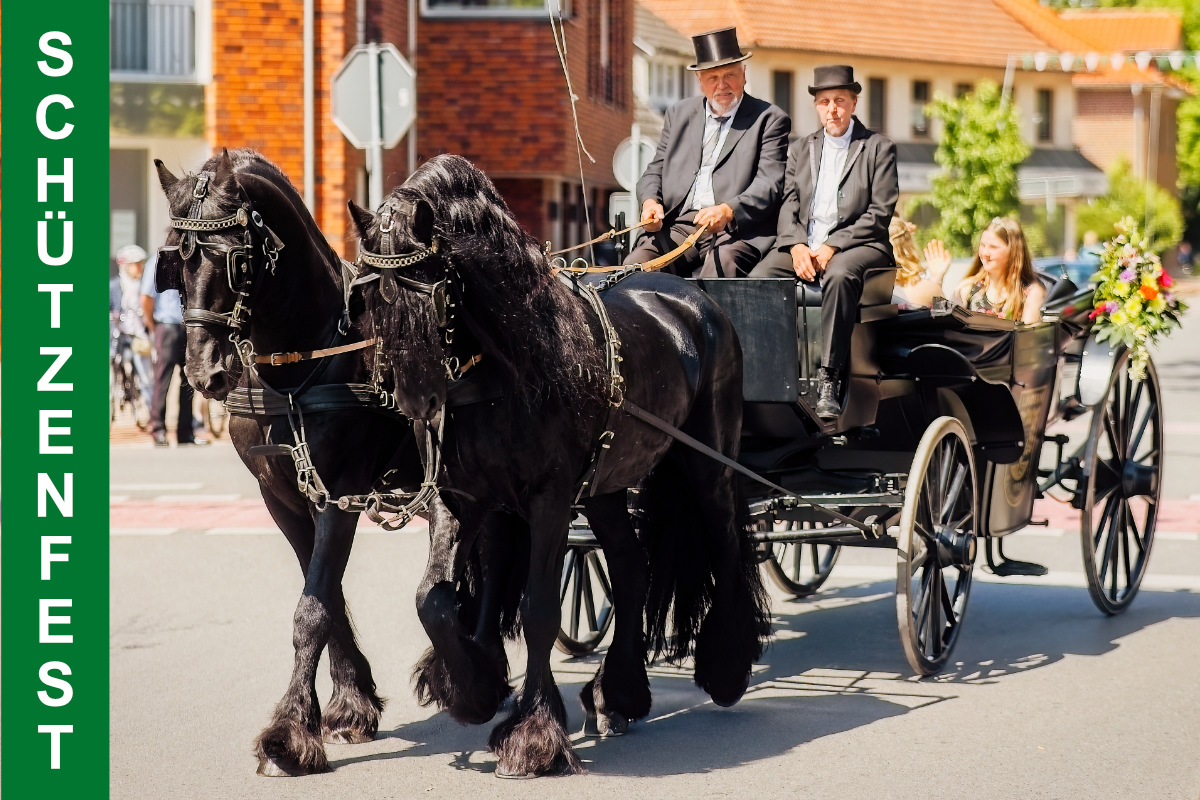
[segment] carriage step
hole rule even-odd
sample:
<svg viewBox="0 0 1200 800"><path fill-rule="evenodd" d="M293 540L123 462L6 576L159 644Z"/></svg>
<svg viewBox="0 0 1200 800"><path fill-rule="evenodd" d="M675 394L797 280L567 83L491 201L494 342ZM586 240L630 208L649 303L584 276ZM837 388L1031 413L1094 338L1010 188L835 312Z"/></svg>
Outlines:
<svg viewBox="0 0 1200 800"><path fill-rule="evenodd" d="M1031 562L1016 560L1005 560L990 567L992 574L1002 577L1023 576L1043 576L1048 574L1048 568L1042 565Z"/></svg>

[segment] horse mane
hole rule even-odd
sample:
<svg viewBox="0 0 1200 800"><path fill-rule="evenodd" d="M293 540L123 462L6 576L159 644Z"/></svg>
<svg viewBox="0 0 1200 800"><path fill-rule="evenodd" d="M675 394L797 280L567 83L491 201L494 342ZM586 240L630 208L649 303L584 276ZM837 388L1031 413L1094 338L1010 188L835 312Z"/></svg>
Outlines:
<svg viewBox="0 0 1200 800"><path fill-rule="evenodd" d="M577 415L591 413L605 402L604 381L607 371L583 304L551 272L550 265L534 237L521 228L490 179L467 159L452 155L440 155L421 165L389 198L428 203L434 212L433 234L440 242L440 254L448 259L462 280L455 285L460 316L490 358L499 362L517 390L530 401L553 398Z"/></svg>
<svg viewBox="0 0 1200 800"><path fill-rule="evenodd" d="M340 258L319 229L300 193L288 177L277 165L252 148L239 148L226 151L233 167L233 174L237 176L252 176L272 185L288 202L303 227L307 230L314 249L319 253L331 275L336 281L341 282ZM210 183L210 187L202 205L202 215L207 218L226 216L237 208L242 200L218 179ZM195 177L200 173L188 171L185 179L177 182L168 194L168 202L172 211L189 208ZM201 170L219 174L224 154L219 153L212 156L202 165Z"/></svg>

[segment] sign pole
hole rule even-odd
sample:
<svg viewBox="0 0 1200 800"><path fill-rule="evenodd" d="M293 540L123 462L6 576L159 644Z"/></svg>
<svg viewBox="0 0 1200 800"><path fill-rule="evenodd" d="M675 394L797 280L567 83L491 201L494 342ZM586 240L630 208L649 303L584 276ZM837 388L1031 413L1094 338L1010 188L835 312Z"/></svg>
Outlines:
<svg viewBox="0 0 1200 800"><path fill-rule="evenodd" d="M383 196L382 137L382 106L380 94L380 79L379 46L373 42L367 45L368 53L368 88L371 130L370 145L367 150L367 158L369 178L368 200L370 209L377 210L382 203Z"/></svg>

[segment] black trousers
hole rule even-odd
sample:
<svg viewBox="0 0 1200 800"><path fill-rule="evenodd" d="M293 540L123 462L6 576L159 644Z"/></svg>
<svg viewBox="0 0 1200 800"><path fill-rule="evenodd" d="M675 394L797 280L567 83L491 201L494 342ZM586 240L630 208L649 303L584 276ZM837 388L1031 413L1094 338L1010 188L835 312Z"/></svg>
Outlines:
<svg viewBox="0 0 1200 800"><path fill-rule="evenodd" d="M747 275L761 257L760 252L752 245L731 235L728 227L715 235L706 235L673 262L663 270L684 277L741 277ZM665 224L658 232L641 235L624 261L625 265L643 263L666 253L678 246L697 229L692 221L696 212L687 212L670 225Z"/></svg>
<svg viewBox="0 0 1200 800"><path fill-rule="evenodd" d="M856 247L835 253L828 263L826 270L818 275L822 293L822 366L840 372L846 371L850 353L850 340L860 304L865 276L869 270L886 268L892 264L889 256L872 247ZM750 272L749 277L795 277L791 256L787 250L778 249L772 251L761 263Z"/></svg>
<svg viewBox="0 0 1200 800"><path fill-rule="evenodd" d="M186 337L184 325L157 323L154 332L157 357L151 419L152 433L166 433L166 416L167 394L175 368L180 368L179 406L177 423L177 443L194 442L193 419L192 411L194 391L183 372L186 358Z"/></svg>

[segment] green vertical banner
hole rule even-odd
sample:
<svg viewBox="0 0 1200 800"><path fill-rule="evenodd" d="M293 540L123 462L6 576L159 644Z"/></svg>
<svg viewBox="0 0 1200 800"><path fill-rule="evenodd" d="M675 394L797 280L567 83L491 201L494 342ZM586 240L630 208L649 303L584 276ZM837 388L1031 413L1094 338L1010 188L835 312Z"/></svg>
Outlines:
<svg viewBox="0 0 1200 800"><path fill-rule="evenodd" d="M108 798L109 710L108 623L108 309L108 4L94 0L69 0L51 5L5 0L0 5L0 101L3 111L0 151L2 170L2 302L0 328L3 398L0 404L0 646L0 771L2 797Z"/></svg>

